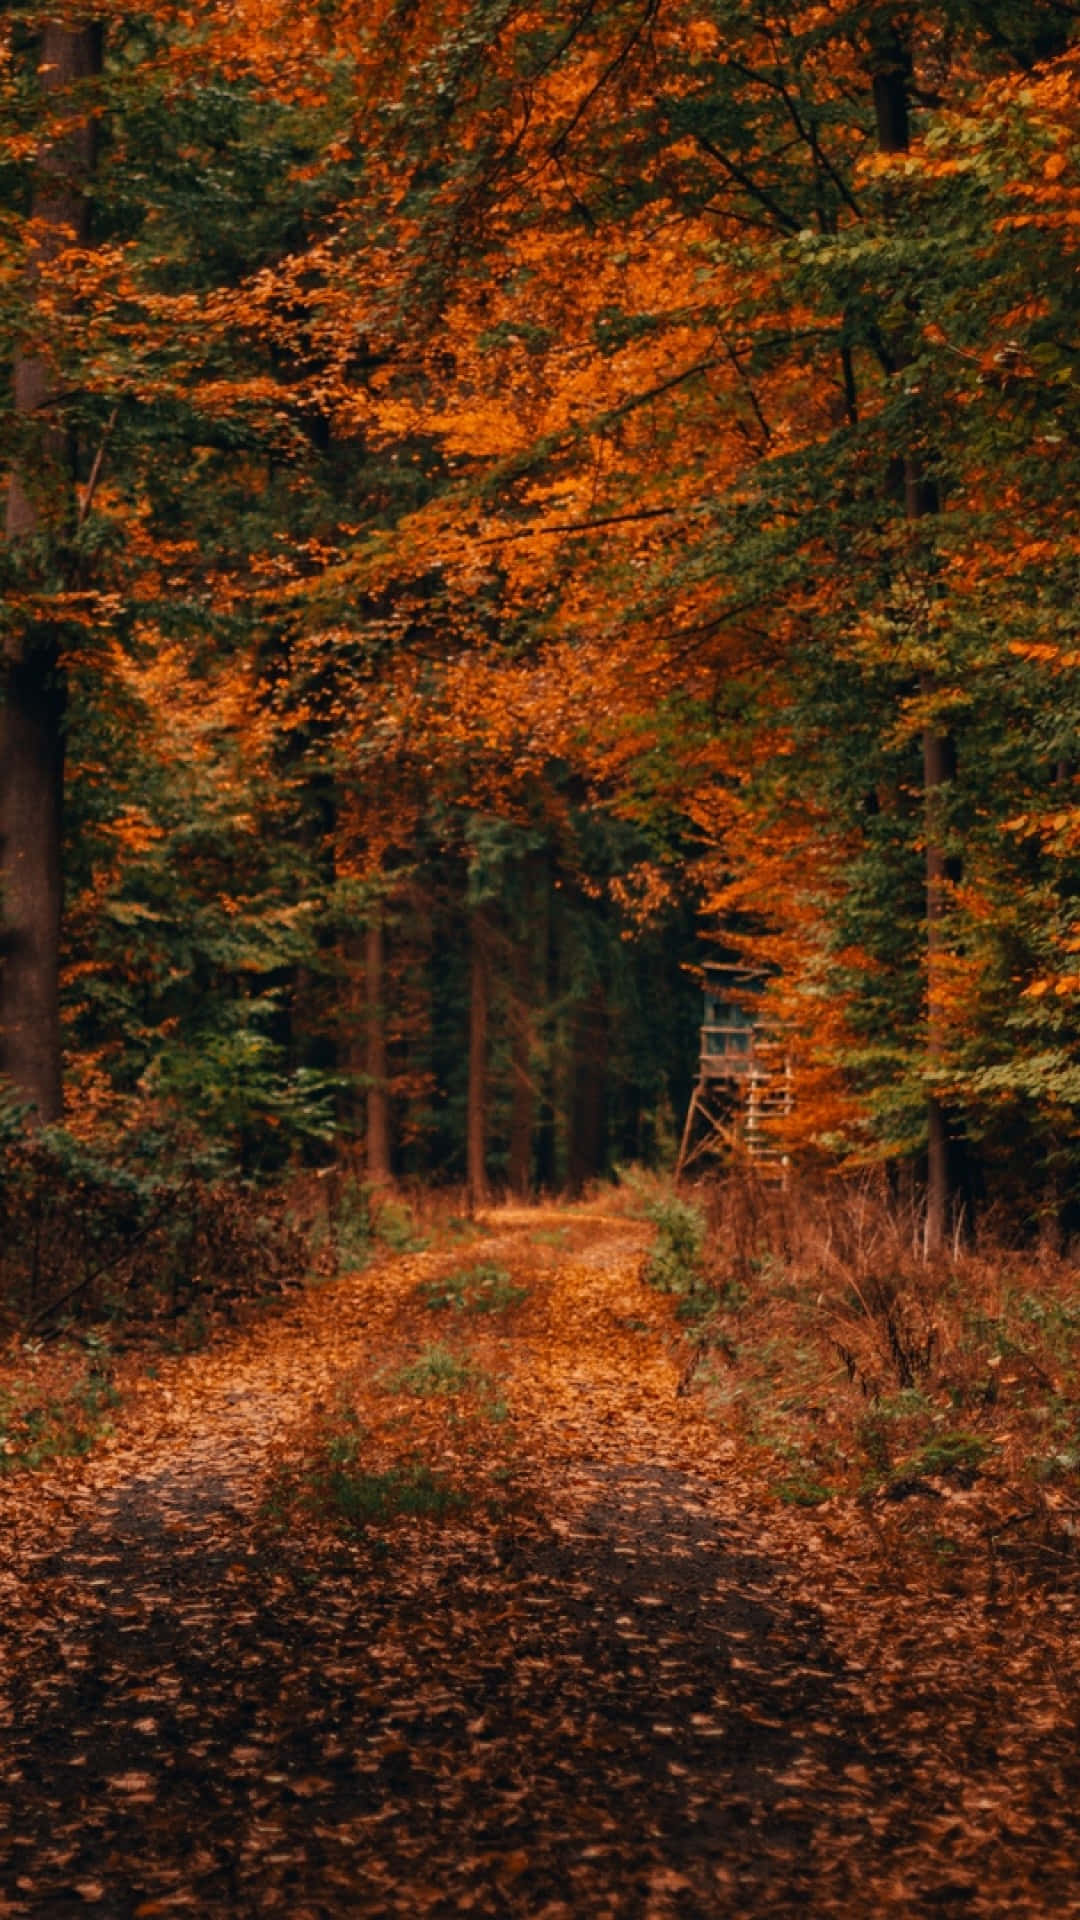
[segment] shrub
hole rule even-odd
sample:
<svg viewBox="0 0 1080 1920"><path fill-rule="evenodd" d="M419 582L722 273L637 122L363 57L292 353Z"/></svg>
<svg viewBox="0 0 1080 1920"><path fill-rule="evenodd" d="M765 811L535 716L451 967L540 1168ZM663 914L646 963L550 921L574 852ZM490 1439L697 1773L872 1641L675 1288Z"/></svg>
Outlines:
<svg viewBox="0 0 1080 1920"><path fill-rule="evenodd" d="M374 1189L369 1191L374 1236L379 1242L392 1252L411 1252L423 1250L428 1244L426 1236L420 1232L412 1209L406 1201L395 1196Z"/></svg>
<svg viewBox="0 0 1080 1920"><path fill-rule="evenodd" d="M646 1202L646 1215L656 1226L656 1236L645 1267L644 1277L647 1283L659 1291L683 1295L693 1294L703 1286L702 1259L706 1235L706 1219L700 1207L671 1194Z"/></svg>
<svg viewBox="0 0 1080 1920"><path fill-rule="evenodd" d="M30 1132L9 1126L0 1137L0 1315L27 1332L50 1332L70 1322L134 1315L180 1317L207 1299L232 1308L241 1298L277 1292L304 1269L304 1250L299 1233L288 1223L282 1200L237 1175L223 1175L182 1159L163 1174L151 1149L119 1162L93 1150L58 1127Z"/></svg>

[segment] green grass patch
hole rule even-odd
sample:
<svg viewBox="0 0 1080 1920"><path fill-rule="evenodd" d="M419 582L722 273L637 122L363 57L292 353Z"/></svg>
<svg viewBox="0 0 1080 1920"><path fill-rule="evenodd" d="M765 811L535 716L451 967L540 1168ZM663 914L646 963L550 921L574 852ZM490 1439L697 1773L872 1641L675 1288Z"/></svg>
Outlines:
<svg viewBox="0 0 1080 1920"><path fill-rule="evenodd" d="M951 1477L970 1482L992 1453L991 1444L983 1437L964 1431L943 1432L928 1441L906 1461L899 1463L893 1472L895 1478L909 1475Z"/></svg>
<svg viewBox="0 0 1080 1920"><path fill-rule="evenodd" d="M789 1473L772 1483L772 1491L783 1504L806 1508L818 1506L832 1497L833 1490L804 1466L793 1467Z"/></svg>
<svg viewBox="0 0 1080 1920"><path fill-rule="evenodd" d="M452 1241L461 1241L490 1236L493 1230L489 1223L469 1216L452 1214L447 1219L444 1226L445 1236Z"/></svg>
<svg viewBox="0 0 1080 1920"><path fill-rule="evenodd" d="M425 1307L437 1311L449 1310L471 1314L491 1314L509 1311L523 1303L528 1295L528 1289L514 1282L508 1270L496 1264L482 1263L471 1267L457 1269L421 1284L418 1294Z"/></svg>
<svg viewBox="0 0 1080 1920"><path fill-rule="evenodd" d="M676 1318L682 1325L700 1330L705 1328L716 1316L718 1308L718 1297L712 1289L703 1286L698 1290L684 1294L679 1298L675 1311Z"/></svg>
<svg viewBox="0 0 1080 1920"><path fill-rule="evenodd" d="M358 1530L373 1525L386 1524L400 1517L442 1518L465 1509L470 1504L467 1494L446 1476L417 1459L378 1471L365 1470L356 1460L335 1464L317 1481L318 1504L349 1529Z"/></svg>
<svg viewBox="0 0 1080 1920"><path fill-rule="evenodd" d="M415 1361L390 1376L386 1383L390 1390L425 1397L435 1395L455 1395L465 1392L481 1392L491 1387L490 1376L443 1345L433 1344L422 1351Z"/></svg>
<svg viewBox="0 0 1080 1920"><path fill-rule="evenodd" d="M411 1252L424 1250L429 1244L428 1238L421 1230L412 1209L407 1202L394 1196L382 1195L371 1199L374 1238L390 1252Z"/></svg>
<svg viewBox="0 0 1080 1920"><path fill-rule="evenodd" d="M479 1412L487 1419L502 1422L508 1418L508 1405L497 1391L492 1375L444 1346L433 1344L423 1350L416 1360L387 1378L385 1384L391 1392L408 1394L423 1398L435 1397L453 1399L466 1395L473 1396Z"/></svg>

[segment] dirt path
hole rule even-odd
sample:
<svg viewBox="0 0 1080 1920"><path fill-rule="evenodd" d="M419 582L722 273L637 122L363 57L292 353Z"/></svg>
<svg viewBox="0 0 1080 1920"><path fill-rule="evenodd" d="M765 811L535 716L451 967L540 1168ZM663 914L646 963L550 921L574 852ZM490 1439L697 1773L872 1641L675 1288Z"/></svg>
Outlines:
<svg viewBox="0 0 1080 1920"><path fill-rule="evenodd" d="M644 1230L627 1218L505 1210L480 1250L528 1293L512 1312L453 1322L453 1345L481 1362L509 1408L520 1492L500 1511L370 1531L350 1544L312 1523L273 1533L262 1518L267 1486L347 1380L388 1406L387 1367L444 1334L448 1318L417 1310L418 1291L455 1264L445 1252L407 1256L319 1291L219 1352L178 1361L140 1397L111 1450L80 1469L3 1488L6 1528L0 1915L224 1915L518 1915L541 1920L769 1914L1078 1913L1075 1846L1006 1823L994 1751L974 1754L968 1778L926 1778L913 1763L935 1731L926 1701L880 1712L849 1644L830 1627L830 1579L799 1563L798 1533L748 1507L731 1441L683 1385L668 1305L639 1285Z"/></svg>

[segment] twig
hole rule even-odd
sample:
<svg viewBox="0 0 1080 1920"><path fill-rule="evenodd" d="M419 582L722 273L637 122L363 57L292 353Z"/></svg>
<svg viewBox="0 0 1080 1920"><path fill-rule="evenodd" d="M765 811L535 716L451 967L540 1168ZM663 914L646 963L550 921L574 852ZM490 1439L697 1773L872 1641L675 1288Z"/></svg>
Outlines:
<svg viewBox="0 0 1080 1920"><path fill-rule="evenodd" d="M103 1261L86 1273L65 1293L31 1316L26 1331L32 1335L38 1327L45 1327L40 1338L47 1340L58 1336L64 1329L60 1325L49 1328L47 1324L54 1314L86 1291L104 1274L119 1265L135 1246L147 1238L166 1216L167 1209L164 1203L160 1210L132 1235L121 1252Z"/></svg>
<svg viewBox="0 0 1080 1920"><path fill-rule="evenodd" d="M479 548L566 533L584 532L632 522L646 521L675 515L688 509L675 506L666 506L649 509L630 510L589 520L560 522L532 528L525 528L485 537L475 543Z"/></svg>
<svg viewBox="0 0 1080 1920"><path fill-rule="evenodd" d="M79 508L77 520L77 531L81 532L91 510L101 474L106 451L119 414L119 402L110 415L92 464L85 492Z"/></svg>

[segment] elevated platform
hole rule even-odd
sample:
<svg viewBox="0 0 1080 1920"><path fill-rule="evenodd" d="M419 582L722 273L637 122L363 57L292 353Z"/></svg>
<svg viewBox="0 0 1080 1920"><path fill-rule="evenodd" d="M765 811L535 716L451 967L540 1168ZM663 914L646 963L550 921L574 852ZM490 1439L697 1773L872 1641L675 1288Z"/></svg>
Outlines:
<svg viewBox="0 0 1080 1920"><path fill-rule="evenodd" d="M692 1165L706 1158L744 1154L763 1172L781 1178L787 1161L774 1136L773 1124L790 1111L790 1071L782 1038L761 1021L758 1005L763 984L761 977L734 963L709 962L705 964L705 1005L700 1037L698 1076L686 1118L676 1166L676 1180Z"/></svg>

